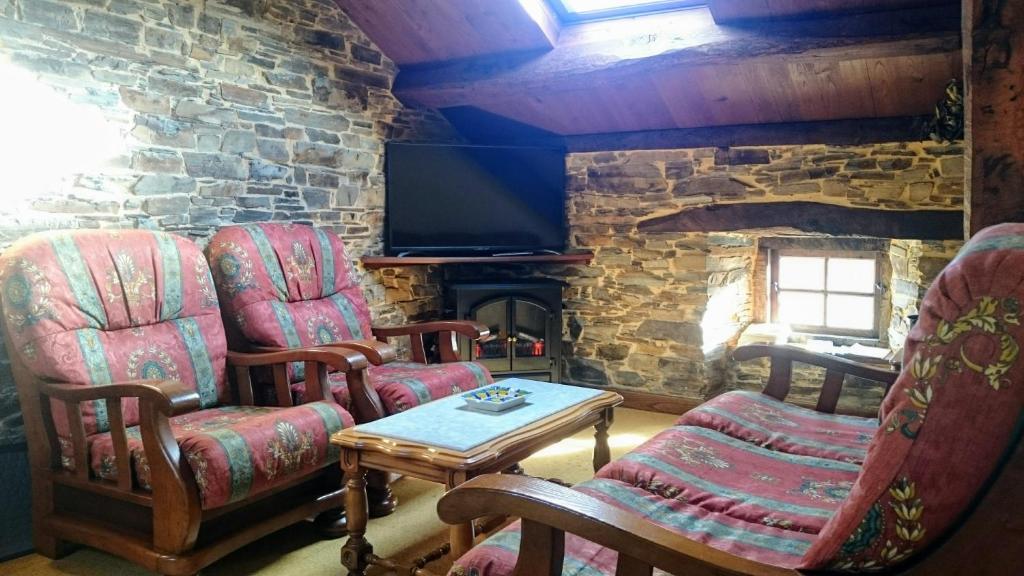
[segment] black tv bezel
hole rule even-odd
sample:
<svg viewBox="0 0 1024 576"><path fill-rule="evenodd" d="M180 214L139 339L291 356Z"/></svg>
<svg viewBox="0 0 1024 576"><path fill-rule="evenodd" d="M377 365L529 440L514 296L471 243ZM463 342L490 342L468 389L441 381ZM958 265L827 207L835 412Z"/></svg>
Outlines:
<svg viewBox="0 0 1024 576"><path fill-rule="evenodd" d="M568 153L567 148L554 146L528 146L436 144L394 141L390 141L385 143L385 169L384 244L385 254L389 256L414 255L426 256L437 255L455 256L460 255L472 255L476 256L526 252L564 252L568 244L568 198L566 182L566 157ZM561 243L557 245L529 245L469 246L394 246L392 242L390 215L389 207L392 201L392 193L390 173L391 169L391 146L434 148L461 148L523 150L546 150L560 154L562 158L563 183L561 190L562 217L559 229L561 233Z"/></svg>

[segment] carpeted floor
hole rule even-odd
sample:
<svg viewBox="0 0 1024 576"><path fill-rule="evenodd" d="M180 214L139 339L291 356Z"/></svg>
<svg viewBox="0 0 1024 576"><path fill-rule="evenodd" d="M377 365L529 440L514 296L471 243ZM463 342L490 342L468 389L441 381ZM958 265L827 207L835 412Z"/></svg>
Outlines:
<svg viewBox="0 0 1024 576"><path fill-rule="evenodd" d="M340 548L345 539L321 540L309 523L303 523L278 532L237 551L204 570L203 575L274 575L337 576L345 572L340 563ZM367 536L378 555L404 560L415 558L441 545L447 538L446 528L436 517L435 506L443 491L440 485L404 477L393 485L400 502L398 510L390 516L370 521ZM0 573L9 576L40 576L63 575L86 576L147 576L151 573L105 553L90 549L82 549L56 562L34 554L0 564ZM591 462L593 443L592 431L585 431L534 455L522 463L528 474L543 477L556 477L573 483L583 481L592 475ZM609 438L614 459L673 423L677 416L624 409L619 409ZM443 559L428 566L432 572L443 574L452 560Z"/></svg>

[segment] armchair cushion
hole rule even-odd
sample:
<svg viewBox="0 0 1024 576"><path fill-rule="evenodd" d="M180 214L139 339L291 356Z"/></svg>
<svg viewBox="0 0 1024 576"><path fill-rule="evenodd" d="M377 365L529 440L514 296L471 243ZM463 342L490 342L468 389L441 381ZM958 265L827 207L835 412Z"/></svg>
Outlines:
<svg viewBox="0 0 1024 576"><path fill-rule="evenodd" d="M608 478L597 478L578 485L574 488L615 507L626 509L685 537L737 555L782 567L795 567L816 536L812 534L741 520L677 498L668 498L631 484ZM507 576L513 573L519 551L520 523L516 522L488 539L457 560L449 572L449 576ZM565 573L610 576L615 573L617 553L571 534L565 534Z"/></svg>
<svg viewBox="0 0 1024 576"><path fill-rule="evenodd" d="M814 410L786 403L759 392L749 391L732 391L720 395L685 413L676 423L683 425L704 427L770 449L792 454L818 457L859 464L863 463L870 442L878 428L878 419L821 413Z"/></svg>
<svg viewBox="0 0 1024 576"><path fill-rule="evenodd" d="M601 469L596 477L613 479L738 520L807 533L818 533L848 494L860 470L858 465L833 460L775 452L701 427L677 426L660 433L634 450Z"/></svg>
<svg viewBox="0 0 1024 576"><path fill-rule="evenodd" d="M205 259L195 244L172 234L140 230L108 231L77 231L34 235L4 251L0 272L5 316L12 350L38 378L89 386L144 379L177 379L197 390L203 407L215 406L229 397L224 374L226 346L217 298ZM104 402L83 403L82 412L86 434L109 430ZM61 436L68 436L63 404L54 401L55 424ZM137 424L137 404L129 400L124 409L126 425Z"/></svg>
<svg viewBox="0 0 1024 576"><path fill-rule="evenodd" d="M171 430L196 480L203 509L212 509L253 496L337 460L339 452L329 444L329 435L354 424L351 415L334 402L317 402L290 408L239 406L222 406L170 418ZM118 478L113 437L107 432L88 437L91 471L97 477L112 480ZM137 486L148 491L150 475L138 425L126 430ZM75 464L66 450L61 460L71 469Z"/></svg>
<svg viewBox="0 0 1024 576"><path fill-rule="evenodd" d="M393 362L377 366L370 366L367 370L370 381L379 395L387 413L394 414L427 402L474 389L492 383L493 379L488 370L476 362L458 362L428 365L410 362ZM351 403L344 373L334 372L329 375L333 396L338 403L347 408ZM301 403L305 397L305 381L291 385L297 403Z"/></svg>

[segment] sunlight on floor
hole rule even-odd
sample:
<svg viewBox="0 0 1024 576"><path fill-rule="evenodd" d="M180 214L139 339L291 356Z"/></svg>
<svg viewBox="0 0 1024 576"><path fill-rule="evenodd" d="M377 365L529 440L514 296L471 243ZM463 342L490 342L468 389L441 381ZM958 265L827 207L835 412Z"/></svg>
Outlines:
<svg viewBox="0 0 1024 576"><path fill-rule="evenodd" d="M595 439L572 437L548 447L532 455L530 460L562 456L575 453L593 453ZM611 434L609 438L609 447L613 449L620 448L631 449L646 440L647 436L636 434Z"/></svg>

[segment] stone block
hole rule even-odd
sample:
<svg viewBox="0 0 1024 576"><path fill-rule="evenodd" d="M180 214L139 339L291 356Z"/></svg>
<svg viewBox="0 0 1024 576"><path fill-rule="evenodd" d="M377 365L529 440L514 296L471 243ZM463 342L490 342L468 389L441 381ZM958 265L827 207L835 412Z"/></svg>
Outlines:
<svg viewBox="0 0 1024 576"><path fill-rule="evenodd" d="M940 158L940 169L943 176L950 178L960 178L964 177L964 172L965 158L962 156L951 156Z"/></svg>
<svg viewBox="0 0 1024 576"><path fill-rule="evenodd" d="M142 176L131 190L137 195L144 196L168 194L190 194L196 190L196 184L195 180L189 177L180 177L163 174L157 175L148 175Z"/></svg>
<svg viewBox="0 0 1024 576"><path fill-rule="evenodd" d="M289 175L289 170L287 167L262 161L262 160L253 159L249 161L250 170L249 171L251 179L257 182L266 182L285 179Z"/></svg>
<svg viewBox="0 0 1024 576"><path fill-rule="evenodd" d="M569 381L604 386L609 384L604 365L602 363L587 359L570 357L564 360L568 367Z"/></svg>
<svg viewBox="0 0 1024 576"><path fill-rule="evenodd" d="M285 119L288 123L325 130L337 132L342 132L348 129L351 124L349 120L339 114L327 114L319 113L303 110L289 108L284 110L284 115Z"/></svg>
<svg viewBox="0 0 1024 576"><path fill-rule="evenodd" d="M295 31L296 38L303 42L312 46L336 50L344 49L345 41L343 36L326 30L310 28L303 26L296 26Z"/></svg>
<svg viewBox="0 0 1024 576"><path fill-rule="evenodd" d="M748 194L754 188L726 174L711 174L706 176L699 175L687 180L685 186L673 188L673 194L677 196L706 196L724 198L742 197Z"/></svg>
<svg viewBox="0 0 1024 576"><path fill-rule="evenodd" d="M875 158L868 157L870 158L853 158L847 161L845 165L845 170L849 171L868 170L873 170L878 168L878 160Z"/></svg>
<svg viewBox="0 0 1024 576"><path fill-rule="evenodd" d="M337 133L310 128L307 128L305 131L310 141L336 145L342 143Z"/></svg>
<svg viewBox="0 0 1024 576"><path fill-rule="evenodd" d="M155 114L168 114L170 110L170 99L165 95L148 93L123 86L120 86L119 91L121 99L125 106L139 112Z"/></svg>
<svg viewBox="0 0 1024 576"><path fill-rule="evenodd" d="M122 17L86 9L83 22L83 31L91 37L104 39L127 44L139 45L143 26L140 22Z"/></svg>
<svg viewBox="0 0 1024 576"><path fill-rule="evenodd" d="M327 209L331 208L331 199L332 193L328 190L316 188L307 188L302 190L302 197L308 209L313 210Z"/></svg>
<svg viewBox="0 0 1024 576"><path fill-rule="evenodd" d="M882 170L904 170L910 168L913 164L913 158L903 157L898 157L896 158L891 158L883 159L878 161L878 167Z"/></svg>
<svg viewBox="0 0 1024 576"><path fill-rule="evenodd" d="M283 140L275 140L263 138L257 138L256 143L259 155L263 158L275 162L288 162L291 157L286 145Z"/></svg>
<svg viewBox="0 0 1024 576"><path fill-rule="evenodd" d="M237 205L242 208L255 208L272 209L272 201L270 196L245 196L237 198Z"/></svg>
<svg viewBox="0 0 1024 576"><path fill-rule="evenodd" d="M73 31L79 29L79 24L73 9L66 4L44 0L33 0L21 3L22 20L27 23L39 25L61 31Z"/></svg>
<svg viewBox="0 0 1024 576"><path fill-rule="evenodd" d="M203 88L197 81L195 84L173 78L169 78L151 75L148 79L148 86L150 91L165 94L179 98L196 98L202 95Z"/></svg>
<svg viewBox="0 0 1024 576"><path fill-rule="evenodd" d="M310 87L309 80L304 76L287 72L273 71L265 71L264 76L269 84L280 87L296 90L308 90Z"/></svg>
<svg viewBox="0 0 1024 576"><path fill-rule="evenodd" d="M239 154L253 151L256 147L256 138L254 133L250 131L236 130L230 130L225 132L221 144L221 151L227 154Z"/></svg>
<svg viewBox="0 0 1024 576"><path fill-rule="evenodd" d="M193 225L202 226L217 226L221 224L222 220L219 209L215 207L208 207L192 206L189 211L189 223Z"/></svg>
<svg viewBox="0 0 1024 576"><path fill-rule="evenodd" d="M719 148L715 154L715 165L727 165L731 166L738 165L767 164L771 162L769 150L760 148Z"/></svg>
<svg viewBox="0 0 1024 576"><path fill-rule="evenodd" d="M143 205L143 211L151 216L159 216L181 214L185 214L189 211L190 201L188 195L177 195L173 196L147 198Z"/></svg>
<svg viewBox="0 0 1024 576"><path fill-rule="evenodd" d="M268 97L266 93L235 85L226 83L222 83L220 87L220 93L222 98L227 101L259 108L266 108L268 101Z"/></svg>
<svg viewBox="0 0 1024 576"><path fill-rule="evenodd" d="M699 325L683 322L678 322L648 319L643 321L637 330L636 337L664 341L668 341L680 343L699 343L701 339L701 330Z"/></svg>
<svg viewBox="0 0 1024 576"><path fill-rule="evenodd" d="M323 144L304 142L296 142L294 146L293 155L293 162L300 164L309 164L334 167L338 165L337 156L342 150L337 147Z"/></svg>
<svg viewBox="0 0 1024 576"><path fill-rule="evenodd" d="M382 54L378 51L358 44L350 44L350 53L354 59L363 62L376 65L380 65L382 62Z"/></svg>
<svg viewBox="0 0 1024 576"><path fill-rule="evenodd" d="M190 125L167 118L158 116L148 116L138 115L135 119L135 125L130 134L137 140L146 144L179 148L192 148L195 144L195 136Z"/></svg>
<svg viewBox="0 0 1024 576"><path fill-rule="evenodd" d="M339 177L335 174L316 172L310 172L308 175L308 182L310 186L322 188L329 188L333 189L339 187Z"/></svg>
<svg viewBox="0 0 1024 576"><path fill-rule="evenodd" d="M347 66L336 65L334 68L334 74L337 79L353 83L357 85L365 86L383 89L390 89L390 83L389 78L383 75Z"/></svg>
<svg viewBox="0 0 1024 576"><path fill-rule="evenodd" d="M244 209L237 211L232 219L232 221L236 223L242 223L269 221L273 218L273 213L269 211L249 209Z"/></svg>
<svg viewBox="0 0 1024 576"><path fill-rule="evenodd" d="M145 28L144 39L146 45L161 50L171 52L180 53L184 42L182 34L179 32L150 26Z"/></svg>
<svg viewBox="0 0 1024 576"><path fill-rule="evenodd" d="M201 178L205 177L218 179L237 180L245 180L249 176L246 164L241 157L223 154L209 153L198 153L184 152L183 156L187 173L194 178Z"/></svg>
<svg viewBox="0 0 1024 576"><path fill-rule="evenodd" d="M233 124L236 120L236 114L234 110L214 106L195 100L180 100L173 111L177 118L189 119L206 124L218 126Z"/></svg>
<svg viewBox="0 0 1024 576"><path fill-rule="evenodd" d="M182 158L178 153L169 151L151 149L153 150L140 150L133 153L131 163L132 169L142 172L173 173L180 173L183 167Z"/></svg>
<svg viewBox="0 0 1024 576"><path fill-rule="evenodd" d="M791 195L814 194L821 192L820 184L816 182L797 182L799 183L786 184L775 187L771 191L775 195Z"/></svg>
<svg viewBox="0 0 1024 576"><path fill-rule="evenodd" d="M195 7L190 4L178 2L172 2L168 4L168 15L171 22L176 28L183 29L190 29L194 27L196 23L195 14Z"/></svg>

